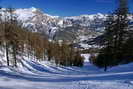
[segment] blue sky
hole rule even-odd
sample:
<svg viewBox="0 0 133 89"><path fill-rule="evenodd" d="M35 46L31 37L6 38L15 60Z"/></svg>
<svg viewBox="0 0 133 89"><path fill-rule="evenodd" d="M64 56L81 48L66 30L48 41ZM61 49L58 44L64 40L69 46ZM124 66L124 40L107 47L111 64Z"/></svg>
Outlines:
<svg viewBox="0 0 133 89"><path fill-rule="evenodd" d="M9 7L11 6L15 8L27 8L34 7L38 8L42 10L46 13L53 15L66 16L77 16L83 14L88 14L103 13L107 13L112 11L115 10L115 9L117 5L118 0L0 0L1 1L0 5L3 7ZM133 0L129 0L129 6L131 11L133 12Z"/></svg>

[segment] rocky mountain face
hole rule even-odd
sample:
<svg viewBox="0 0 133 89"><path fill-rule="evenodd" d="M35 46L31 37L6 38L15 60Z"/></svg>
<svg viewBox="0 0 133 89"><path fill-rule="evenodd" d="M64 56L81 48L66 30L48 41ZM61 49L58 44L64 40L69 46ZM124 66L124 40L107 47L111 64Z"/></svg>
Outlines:
<svg viewBox="0 0 133 89"><path fill-rule="evenodd" d="M104 29L104 21L106 20L107 16L106 14L100 14L100 13L92 15L84 15L78 16L66 17L52 16L47 14L36 8L32 7L33 8L23 9L17 9L13 12L16 17L17 17L18 21L22 23L23 27L25 27L29 30L33 32L38 32L50 38L50 39L57 40L63 40L72 41L77 43L81 43L87 44L86 41L89 40L90 40L98 36L103 33ZM6 13L7 16L6 9L4 9L4 8L0 10L0 12L2 15L2 17L4 17ZM129 18L133 20L133 16L129 16ZM82 45L84 44L80 44Z"/></svg>
<svg viewBox="0 0 133 89"><path fill-rule="evenodd" d="M91 36L93 36L97 33L96 32L102 31L99 29L103 29L103 23L106 19L106 15L100 14L100 13L92 15L85 15L69 17L66 17L52 16L44 13L40 10L33 7L32 8L26 9L16 9L14 12L14 13L17 17L18 20L24 24L22 25L30 30L30 31L37 32L45 34L51 38L56 39L65 39L60 35L69 35L70 32L70 35L75 34L76 36L76 37L81 34L78 33L82 33L82 35L86 35L92 33L90 34L95 33Z"/></svg>

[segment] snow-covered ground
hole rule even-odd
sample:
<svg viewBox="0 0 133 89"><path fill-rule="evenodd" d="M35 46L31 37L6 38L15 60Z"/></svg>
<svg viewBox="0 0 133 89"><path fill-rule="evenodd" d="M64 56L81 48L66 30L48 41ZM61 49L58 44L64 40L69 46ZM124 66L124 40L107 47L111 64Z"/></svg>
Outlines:
<svg viewBox="0 0 133 89"><path fill-rule="evenodd" d="M84 67L80 68L76 67L69 67L57 66L46 61L42 62L37 62L29 60L21 60L22 62L21 66L19 66L16 70L16 68L1 66L0 71L0 89L133 89L133 63L125 65L121 65L117 67L110 68L107 72L104 72L103 69L99 69L91 64L87 60L89 57L89 55L82 55L85 56L86 60L84 64Z"/></svg>

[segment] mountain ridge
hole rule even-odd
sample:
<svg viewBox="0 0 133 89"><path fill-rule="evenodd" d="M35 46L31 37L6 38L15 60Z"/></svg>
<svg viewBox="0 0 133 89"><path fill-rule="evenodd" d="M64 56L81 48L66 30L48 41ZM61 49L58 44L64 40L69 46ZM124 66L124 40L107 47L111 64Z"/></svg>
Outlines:
<svg viewBox="0 0 133 89"><path fill-rule="evenodd" d="M67 40L71 42L73 41L77 41L75 42L78 43L85 40L91 40L92 38L96 38L98 36L103 33L104 29L104 23L108 15L106 14L97 13L97 14L88 15L86 14L78 16L65 17L55 16L50 15L34 7L30 7L32 8L15 9L13 13L16 15L18 21L22 23L23 27L26 27L29 31L41 33L41 34L46 36L50 39L55 40ZM2 18L4 16L6 8L2 8L0 11L0 13L2 14ZM133 15L130 15L129 18L132 22L133 20Z"/></svg>

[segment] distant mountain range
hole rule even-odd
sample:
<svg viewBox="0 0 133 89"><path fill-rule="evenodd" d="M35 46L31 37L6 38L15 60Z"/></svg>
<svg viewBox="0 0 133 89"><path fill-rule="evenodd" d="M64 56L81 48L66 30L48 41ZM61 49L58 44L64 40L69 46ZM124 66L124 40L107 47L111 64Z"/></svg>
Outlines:
<svg viewBox="0 0 133 89"><path fill-rule="evenodd" d="M83 15L79 16L65 17L55 16L49 15L36 8L32 7L33 8L22 9L18 9L14 10L13 14L17 17L18 21L22 23L23 27L25 27L29 30L33 32L38 32L46 36L51 39L56 40L61 40L74 41L78 43L85 40L89 40L96 37L101 34L103 33L104 29L104 21L106 20L107 16L107 14L103 14L99 13L91 15ZM4 8L3 7L0 11L0 13L2 14L2 18L3 16L4 18L6 9ZM133 15L130 15L129 18L132 22L133 20Z"/></svg>

